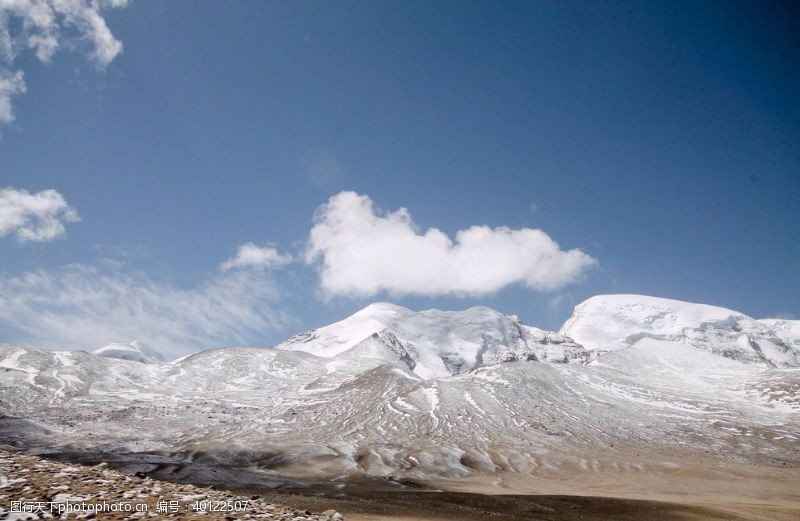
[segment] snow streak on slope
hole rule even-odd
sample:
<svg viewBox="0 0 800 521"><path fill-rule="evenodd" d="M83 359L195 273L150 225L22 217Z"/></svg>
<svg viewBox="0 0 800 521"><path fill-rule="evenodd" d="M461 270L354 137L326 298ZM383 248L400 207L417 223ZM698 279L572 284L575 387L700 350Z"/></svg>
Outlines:
<svg viewBox="0 0 800 521"><path fill-rule="evenodd" d="M264 473L265 482L274 482L274 472L295 477L380 476L396 480L464 477L476 472L510 471L545 477L584 468L588 453L611 453L622 448L692 455L692 450L745 461L800 461L800 403L796 402L800 381L799 370L768 370L673 343L649 339L630 349L608 354L592 364L548 364L531 361L484 366L454 376L424 381L374 342L369 358L353 357L352 350L325 359L302 352L247 348L204 351L172 364L149 365L70 352L68 365L59 360L62 354L10 346L0 347L0 366L6 368L0 380L0 438L4 443L41 450L101 451L104 458L123 457L138 470L149 471L180 465L231 467ZM24 432L9 418L24 418L32 423ZM341 362L333 372L327 364Z"/></svg>
<svg viewBox="0 0 800 521"><path fill-rule="evenodd" d="M727 357L749 362L762 363L771 366L800 366L800 346L789 341L792 334L791 328L787 327L783 336L777 333L780 328L769 321L757 321L739 312L719 307L637 295L604 295L593 297L578 305L570 318L558 332L570 337L588 349L600 351L612 351L629 347L644 338L648 338L681 343Z"/></svg>

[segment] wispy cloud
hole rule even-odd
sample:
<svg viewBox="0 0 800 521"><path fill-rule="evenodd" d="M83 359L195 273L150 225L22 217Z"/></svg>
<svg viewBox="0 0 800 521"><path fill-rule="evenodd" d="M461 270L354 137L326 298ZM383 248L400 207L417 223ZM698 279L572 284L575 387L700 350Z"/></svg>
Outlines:
<svg viewBox="0 0 800 521"><path fill-rule="evenodd" d="M102 14L105 9L125 7L128 0L0 0L0 124L10 124L14 119L12 99L26 91L23 71L16 68L17 56L26 51L32 51L41 62L49 63L55 54L65 47L78 46L83 42L89 42L91 46L89 57L100 69L104 68L122 52L123 44L113 36Z"/></svg>
<svg viewBox="0 0 800 521"><path fill-rule="evenodd" d="M131 270L122 262L101 261L93 265L76 264L49 270L35 270L16 277L0 277L0 324L27 342L44 347L93 349L114 341L141 341L172 357L202 348L236 344L264 345L264 341L290 320L275 305L279 295L274 283L266 274L245 270L216 274L195 287L180 288L168 283L155 280L143 273Z"/></svg>
<svg viewBox="0 0 800 521"><path fill-rule="evenodd" d="M52 240L65 234L65 223L80 220L77 212L69 206L63 196L55 190L45 190L32 194L23 189L5 188L0 190L0 237L13 234L21 241L35 241L40 242Z"/></svg>
<svg viewBox="0 0 800 521"><path fill-rule="evenodd" d="M288 254L281 254L273 246L258 246L251 242L240 245L235 255L221 264L220 267L224 272L235 268L245 268L268 269L285 266L292 261L292 256Z"/></svg>
<svg viewBox="0 0 800 521"><path fill-rule="evenodd" d="M453 240L435 227L420 233L406 208L387 213L377 212L370 197L352 192L340 192L318 210L310 235L306 261L318 265L321 287L327 296L370 296L383 291L399 295L410 294L433 295L478 295L491 293L513 284L519 284L534 290L554 290L579 279L586 270L598 261L578 249L564 250L544 232L539 229L475 226L459 231Z"/></svg>
<svg viewBox="0 0 800 521"><path fill-rule="evenodd" d="M22 71L10 71L0 66L0 124L10 124L14 119L12 104L12 98L25 92L26 88Z"/></svg>

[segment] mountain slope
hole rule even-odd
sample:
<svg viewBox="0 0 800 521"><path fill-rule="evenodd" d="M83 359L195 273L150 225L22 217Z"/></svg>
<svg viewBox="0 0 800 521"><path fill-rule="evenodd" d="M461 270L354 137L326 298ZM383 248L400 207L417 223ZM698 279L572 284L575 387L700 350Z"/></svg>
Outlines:
<svg viewBox="0 0 800 521"><path fill-rule="evenodd" d="M274 482L277 474L300 479L370 476L399 480L457 479L480 473L510 472L525 475L556 478L596 467L607 473L634 472L640 463L626 454L661 450L671 458L712 457L747 462L799 462L800 424L800 370L766 370L761 366L724 358L680 344L647 339L629 349L608 353L591 364L551 364L521 361L489 365L444 378L422 379L373 338L330 358L299 352L251 348L233 348L205 351L171 364L149 365L79 353L53 353L15 346L0 346L0 441L37 451L68 450L119 461L135 470L163 469L165 464L185 466L181 475L192 475L192 468L237 468L264 473L264 482ZM650 466L660 472L675 471L656 462Z"/></svg>
<svg viewBox="0 0 800 521"><path fill-rule="evenodd" d="M232 479L239 472L271 484L281 475L303 480L358 480L373 476L392 481L414 480L427 482L511 473L508 484L528 478L555 481L590 475L606 484L621 476L663 475L669 482L684 462L703 461L727 477L731 464L768 465L775 473L794 473L800 464L800 368L770 366L738 343L741 336L762 347L765 340L797 345L789 327L779 339L772 323L751 324L744 315L660 299L603 297L605 304L580 305L569 325L579 336L606 320L611 326L584 340L596 349L592 356L567 336L542 331L484 307L460 312L416 311L385 304L373 305L343 321L290 339L278 349L230 348L200 351L170 363L146 364L82 352L49 351L0 344L0 444L38 451L67 451L80 459L103 458L137 471L203 478L216 471ZM738 355L729 357L715 349L720 346Z"/></svg>

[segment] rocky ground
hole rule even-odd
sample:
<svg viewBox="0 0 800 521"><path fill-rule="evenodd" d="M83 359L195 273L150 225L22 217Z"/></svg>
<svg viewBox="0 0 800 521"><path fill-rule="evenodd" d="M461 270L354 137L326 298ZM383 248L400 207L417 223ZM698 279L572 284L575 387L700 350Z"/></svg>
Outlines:
<svg viewBox="0 0 800 521"><path fill-rule="evenodd" d="M227 491L191 485L166 482L125 474L109 468L104 464L89 466L67 464L20 453L0 451L0 520L44 519L48 518L121 520L155 518L190 518L199 517L210 520L261 519L288 521L339 521L345 518L332 509L318 514L270 503L258 496L243 496ZM77 508L81 510L66 511Z"/></svg>
<svg viewBox="0 0 800 521"><path fill-rule="evenodd" d="M234 491L163 481L120 472L103 463L96 465L65 463L21 453L0 450L0 520L45 519L176 519L197 518L215 520L260 519L305 521L341 521L345 518L349 521L506 521L529 520L554 521L793 521L800 518L800 510L787 494L775 489L769 497L744 499L730 494L716 498L685 496L686 501L662 500L666 498L680 499L684 494L656 498L611 497L625 490L601 498L603 488L587 487L594 495L553 495L560 489L543 487L544 482L518 483L523 490L539 490L537 495L514 493L514 487L502 486L505 494L497 495L497 475L481 486L481 480L461 484L461 488L475 492L446 491L447 487L415 489L380 480L352 483L344 489L328 485L298 489ZM66 507L105 505L106 511L65 512ZM664 482L648 483L644 476L639 476L647 485L657 491ZM770 476L769 483L781 483L780 479ZM631 492L637 495L635 487L630 486Z"/></svg>

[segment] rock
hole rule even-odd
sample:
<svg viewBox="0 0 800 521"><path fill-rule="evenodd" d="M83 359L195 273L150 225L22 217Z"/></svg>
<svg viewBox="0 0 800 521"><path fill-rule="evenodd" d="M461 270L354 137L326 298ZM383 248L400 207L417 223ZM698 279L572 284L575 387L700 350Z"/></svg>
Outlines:
<svg viewBox="0 0 800 521"><path fill-rule="evenodd" d="M344 517L332 510L317 514L270 503L260 496L240 496L230 492L184 484L135 479L121 472L108 468L106 464L91 466L71 465L21 453L12 453L0 450L0 498L5 497L9 502L0 503L0 519L39 519L45 517L59 517L58 505L83 501L95 504L120 502L132 506L133 511L99 512L83 512L75 515L78 519L131 520L146 518L199 518L217 521L239 519L289 520L302 521L340 521ZM214 501L247 502L248 509L240 511L212 511L207 507ZM44 513L28 514L17 504L17 511L5 509L13 508L12 501L23 500L30 505L46 505ZM207 511L200 510L205 506Z"/></svg>

